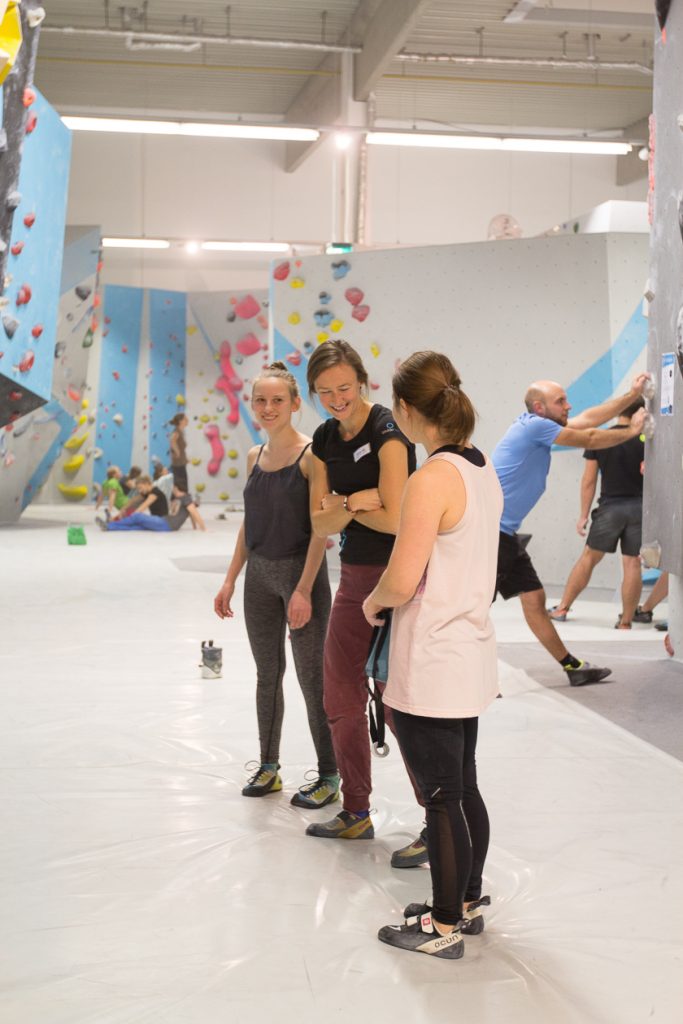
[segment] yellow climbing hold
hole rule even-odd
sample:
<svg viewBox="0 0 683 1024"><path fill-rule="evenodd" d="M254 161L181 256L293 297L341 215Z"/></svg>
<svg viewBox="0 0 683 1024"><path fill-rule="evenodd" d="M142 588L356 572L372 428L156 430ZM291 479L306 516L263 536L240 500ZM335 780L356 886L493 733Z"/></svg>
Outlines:
<svg viewBox="0 0 683 1024"><path fill-rule="evenodd" d="M230 496L227 492L221 492L218 496L219 500L222 501L228 501Z"/></svg>
<svg viewBox="0 0 683 1024"><path fill-rule="evenodd" d="M87 432L79 437L72 437L67 440L63 446L68 450L72 451L78 450L81 446L87 439L89 435L89 432Z"/></svg>
<svg viewBox="0 0 683 1024"><path fill-rule="evenodd" d="M77 485L65 485L60 483L58 485L58 489L66 499L73 501L80 501L88 495L89 488L85 485L75 486Z"/></svg>
<svg viewBox="0 0 683 1024"><path fill-rule="evenodd" d="M184 406L186 403L185 397L181 394L180 393L176 395L176 404L180 406Z"/></svg>
<svg viewBox="0 0 683 1024"><path fill-rule="evenodd" d="M196 325L191 324L189 325L188 325L186 329L186 333L189 335L193 335L197 333L198 329Z"/></svg>
<svg viewBox="0 0 683 1024"><path fill-rule="evenodd" d="M378 357L380 353L380 349L378 345L374 343L370 346L370 350L373 356L376 358Z"/></svg>
<svg viewBox="0 0 683 1024"><path fill-rule="evenodd" d="M291 279L290 286L296 289L303 288L305 284L304 280L300 277L296 277Z"/></svg>
<svg viewBox="0 0 683 1024"><path fill-rule="evenodd" d="M295 325L301 322L301 315L297 312L292 312L288 317L288 321L291 325Z"/></svg>
<svg viewBox="0 0 683 1024"><path fill-rule="evenodd" d="M232 478L236 478L238 475L238 470L233 467L228 470L228 476Z"/></svg>
<svg viewBox="0 0 683 1024"><path fill-rule="evenodd" d="M90 403L88 398L83 398L81 402L81 406L84 410L88 408Z"/></svg>
<svg viewBox="0 0 683 1024"><path fill-rule="evenodd" d="M203 414L200 418L200 422L202 423L206 423L210 422L210 418L207 414Z"/></svg>
<svg viewBox="0 0 683 1024"><path fill-rule="evenodd" d="M89 418L87 414L83 413L78 419L77 422L77 426L82 426L86 423L88 422Z"/></svg>
<svg viewBox="0 0 683 1024"><path fill-rule="evenodd" d="M328 340L329 340L329 334L325 331L317 333L317 338L318 344L321 344Z"/></svg>
<svg viewBox="0 0 683 1024"><path fill-rule="evenodd" d="M13 66L22 43L22 31L19 10L19 3L13 0L8 3L0 3L0 9L2 13L2 21L0 25L0 83L6 78Z"/></svg>
<svg viewBox="0 0 683 1024"><path fill-rule="evenodd" d="M203 396L202 400L204 403L208 403L209 400L207 396Z"/></svg>
<svg viewBox="0 0 683 1024"><path fill-rule="evenodd" d="M195 489L198 493L202 493L205 489L205 484L201 483L197 484L196 483Z"/></svg>
<svg viewBox="0 0 683 1024"><path fill-rule="evenodd" d="M229 458L234 460L238 458L238 454L237 450L233 449L230 449L227 454Z"/></svg>
<svg viewBox="0 0 683 1024"><path fill-rule="evenodd" d="M83 464L85 460L85 454L79 454L74 456L63 464L63 471L68 474L73 474L77 472Z"/></svg>
<svg viewBox="0 0 683 1024"><path fill-rule="evenodd" d="M330 330L334 333L339 333L343 327L343 321L336 319L331 322L330 326Z"/></svg>
<svg viewBox="0 0 683 1024"><path fill-rule="evenodd" d="M194 466L198 466L201 464L202 460L199 458L197 458L196 457L191 459L191 464Z"/></svg>

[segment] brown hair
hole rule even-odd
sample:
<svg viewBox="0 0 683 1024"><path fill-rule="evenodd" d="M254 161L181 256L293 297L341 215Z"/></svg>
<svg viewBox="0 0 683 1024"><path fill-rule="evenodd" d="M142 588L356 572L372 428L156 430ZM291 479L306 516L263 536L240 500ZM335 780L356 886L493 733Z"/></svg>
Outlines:
<svg viewBox="0 0 683 1024"><path fill-rule="evenodd" d="M441 436L450 443L463 447L469 440L475 428L476 413L469 398L461 389L461 381L458 373L447 356L433 351L421 351L413 354L400 364L393 377L392 383L394 403L398 405L399 399L414 408L430 423L437 427Z"/></svg>
<svg viewBox="0 0 683 1024"><path fill-rule="evenodd" d="M142 472L141 467L134 465L130 469L128 475L128 479L134 479L140 476Z"/></svg>
<svg viewBox="0 0 683 1024"><path fill-rule="evenodd" d="M169 425L171 425L178 429L183 419L187 417L185 412L177 412L169 421Z"/></svg>
<svg viewBox="0 0 683 1024"><path fill-rule="evenodd" d="M170 472L161 462L157 462L154 467L153 476L154 481L157 481L162 476L166 475Z"/></svg>
<svg viewBox="0 0 683 1024"><path fill-rule="evenodd" d="M252 387L252 396L253 394L253 387L258 380L270 378L282 379L287 383L290 392L290 396L292 400L299 398L299 391L296 379L283 362L279 361L275 361L264 368L254 379Z"/></svg>
<svg viewBox="0 0 683 1024"><path fill-rule="evenodd" d="M307 370L307 380L309 388L309 394L313 395L316 391L315 384L318 377L327 370L339 365L347 365L354 370L361 386L367 387L369 380L368 375L361 358L357 351L349 344L342 340L329 340L319 345L309 358Z"/></svg>
<svg viewBox="0 0 683 1024"><path fill-rule="evenodd" d="M137 484L149 485L151 486L153 482L149 475L145 474L141 474L137 479Z"/></svg>

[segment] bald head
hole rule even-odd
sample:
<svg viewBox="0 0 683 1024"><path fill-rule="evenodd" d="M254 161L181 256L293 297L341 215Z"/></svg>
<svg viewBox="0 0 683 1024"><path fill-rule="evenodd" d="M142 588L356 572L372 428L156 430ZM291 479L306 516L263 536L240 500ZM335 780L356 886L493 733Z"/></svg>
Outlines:
<svg viewBox="0 0 683 1024"><path fill-rule="evenodd" d="M548 418L563 426L567 425L568 415L571 408L564 389L558 382L547 380L541 380L533 383L527 389L524 400L528 411L543 418Z"/></svg>

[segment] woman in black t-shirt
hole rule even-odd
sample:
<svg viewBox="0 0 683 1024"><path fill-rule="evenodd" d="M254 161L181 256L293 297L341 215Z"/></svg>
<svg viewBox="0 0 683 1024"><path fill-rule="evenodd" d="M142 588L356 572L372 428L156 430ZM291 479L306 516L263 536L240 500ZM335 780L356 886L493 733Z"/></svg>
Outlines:
<svg viewBox="0 0 683 1024"><path fill-rule="evenodd" d="M329 822L308 827L307 834L325 838L370 839L375 835L368 811L371 787L370 748L365 712L367 699L365 667L372 631L362 613L362 603L375 586L388 561L398 526L401 496L409 475L415 468L415 449L397 427L389 410L367 400L368 375L357 352L344 341L328 341L318 347L309 360L307 375L310 393L315 393L331 417L315 431L312 448L311 515L314 532L320 536L341 533L341 579L331 613L325 645L324 674L324 703L330 725L338 768L342 779L343 811Z"/></svg>

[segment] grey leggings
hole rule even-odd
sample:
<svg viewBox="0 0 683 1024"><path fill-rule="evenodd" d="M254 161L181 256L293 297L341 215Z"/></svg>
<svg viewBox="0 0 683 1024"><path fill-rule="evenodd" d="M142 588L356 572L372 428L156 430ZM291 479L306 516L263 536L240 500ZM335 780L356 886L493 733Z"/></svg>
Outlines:
<svg viewBox="0 0 683 1024"><path fill-rule="evenodd" d="M294 558L271 560L250 552L247 563L244 594L244 612L249 641L257 670L256 697L261 763L278 763L284 706L283 679L286 665L285 640L288 627L286 614L289 601L303 570L305 555ZM331 602L331 596L326 562L324 559L312 589L312 618L302 629L291 630L292 653L299 683L306 705L309 725L317 756L319 775L331 775L337 771L327 719L323 706L323 649Z"/></svg>

